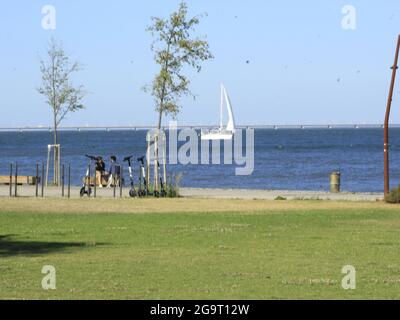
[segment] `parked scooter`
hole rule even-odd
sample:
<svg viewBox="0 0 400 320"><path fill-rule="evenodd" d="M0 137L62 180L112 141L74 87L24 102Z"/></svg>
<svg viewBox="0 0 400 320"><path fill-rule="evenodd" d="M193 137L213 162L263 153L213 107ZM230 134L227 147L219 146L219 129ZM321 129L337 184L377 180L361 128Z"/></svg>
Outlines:
<svg viewBox="0 0 400 320"><path fill-rule="evenodd" d="M135 188L134 183L134 178L132 168L132 160L133 156L128 156L130 157L126 157L123 161L128 163L128 168L130 180L130 184L131 188L129 192L130 197L132 197L133 198L138 196L138 193Z"/></svg>
<svg viewBox="0 0 400 320"><path fill-rule="evenodd" d="M144 156L137 159L140 165L139 187L138 194L139 197L145 197L150 195L149 190L148 182L147 180L145 167L145 163L144 161L145 157Z"/></svg>
<svg viewBox="0 0 400 320"><path fill-rule="evenodd" d="M159 161L157 161L159 176L160 185L160 189L159 196L163 198L165 198L167 196L167 192L165 186L165 182L161 174L160 165Z"/></svg>
<svg viewBox="0 0 400 320"><path fill-rule="evenodd" d="M91 156L89 155L85 155L85 157L89 159L83 185L80 191L80 196L82 197L86 195L89 197L91 196L92 191L91 187L91 183L90 178L91 180L90 174L90 170L92 162L94 162L95 163L98 159L98 157Z"/></svg>

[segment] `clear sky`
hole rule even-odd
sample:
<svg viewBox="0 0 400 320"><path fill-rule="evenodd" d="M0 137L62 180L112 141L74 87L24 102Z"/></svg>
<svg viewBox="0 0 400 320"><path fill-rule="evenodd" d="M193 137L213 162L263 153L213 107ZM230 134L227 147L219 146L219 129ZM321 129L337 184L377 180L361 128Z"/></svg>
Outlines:
<svg viewBox="0 0 400 320"><path fill-rule="evenodd" d="M193 74L191 89L197 96L197 100L187 99L182 100L184 107L178 119L181 124L217 124L219 114L219 83L224 82L233 104L237 122L241 124L315 124L338 123L382 123L385 109L397 36L400 32L400 0L306 0L302 1L288 0L188 0L190 14L209 13L198 29L198 35L206 35L216 59L205 64L201 74ZM64 125L111 125L156 124L156 117L152 98L140 89L150 82L157 71L150 48L151 36L145 32L152 16L166 16L178 6L180 0L118 0L114 1L98 0L28 0L0 0L0 126L47 125L51 123L50 109L35 89L40 83L39 56L43 56L48 42L52 35L63 44L67 52L86 66L75 78L75 83L82 83L91 94L85 99L86 110L69 116ZM42 7L49 4L56 8L56 31L42 29ZM342 7L351 4L356 10L356 30L345 30L342 26ZM393 106L393 122L399 123L400 89L398 81Z"/></svg>

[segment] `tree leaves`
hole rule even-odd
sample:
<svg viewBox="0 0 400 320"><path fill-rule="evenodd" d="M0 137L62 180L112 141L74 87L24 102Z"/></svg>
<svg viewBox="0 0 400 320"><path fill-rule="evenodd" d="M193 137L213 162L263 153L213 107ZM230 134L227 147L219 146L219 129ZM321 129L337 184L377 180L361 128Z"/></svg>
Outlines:
<svg viewBox="0 0 400 320"><path fill-rule="evenodd" d="M214 58L209 49L209 45L207 41L197 38L192 38L192 33L200 22L201 16L196 16L188 19L188 9L186 3L182 1L177 12L172 13L168 19L153 17L152 20L153 24L146 30L153 35L154 41L151 47L155 54L154 58L156 63L160 66L160 71L155 77L152 84L148 89L154 98L156 105L156 111L160 114L158 127L161 128L161 120L163 114L169 114L176 117L180 110L179 99L183 96L188 95L192 95L189 88L190 84L190 80L181 72L185 65L190 66L200 73L202 61L203 62Z"/></svg>
<svg viewBox="0 0 400 320"><path fill-rule="evenodd" d="M74 86L71 79L72 75L82 69L81 65L77 62L72 62L63 49L63 48L52 38L47 53L47 60L40 60L40 68L42 75L42 85L36 90L46 98L46 102L52 109L54 120L54 128L57 132L57 128L69 112L74 112L85 108L81 102L86 94L83 86Z"/></svg>

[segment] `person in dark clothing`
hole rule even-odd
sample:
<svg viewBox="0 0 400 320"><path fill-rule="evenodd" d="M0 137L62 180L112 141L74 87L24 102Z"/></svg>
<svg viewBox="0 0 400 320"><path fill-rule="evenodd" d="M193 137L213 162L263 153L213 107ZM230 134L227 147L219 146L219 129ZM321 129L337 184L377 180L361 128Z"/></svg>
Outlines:
<svg viewBox="0 0 400 320"><path fill-rule="evenodd" d="M101 188L103 187L102 183L102 179L104 175L105 171L105 162L104 162L102 157L98 157L96 163L96 185L97 185Z"/></svg>
<svg viewBox="0 0 400 320"><path fill-rule="evenodd" d="M112 156L110 157L111 165L110 163L109 177L107 187L110 188L112 184L113 185L119 185L120 181L120 165L118 164L116 156Z"/></svg>

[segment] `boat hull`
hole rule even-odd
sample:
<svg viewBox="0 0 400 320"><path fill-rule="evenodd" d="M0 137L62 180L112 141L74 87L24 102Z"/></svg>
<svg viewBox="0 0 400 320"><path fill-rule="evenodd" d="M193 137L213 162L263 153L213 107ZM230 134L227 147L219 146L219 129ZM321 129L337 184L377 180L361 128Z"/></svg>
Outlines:
<svg viewBox="0 0 400 320"><path fill-rule="evenodd" d="M201 136L201 140L232 140L233 138L234 133L229 131L225 131L221 132L202 132Z"/></svg>

